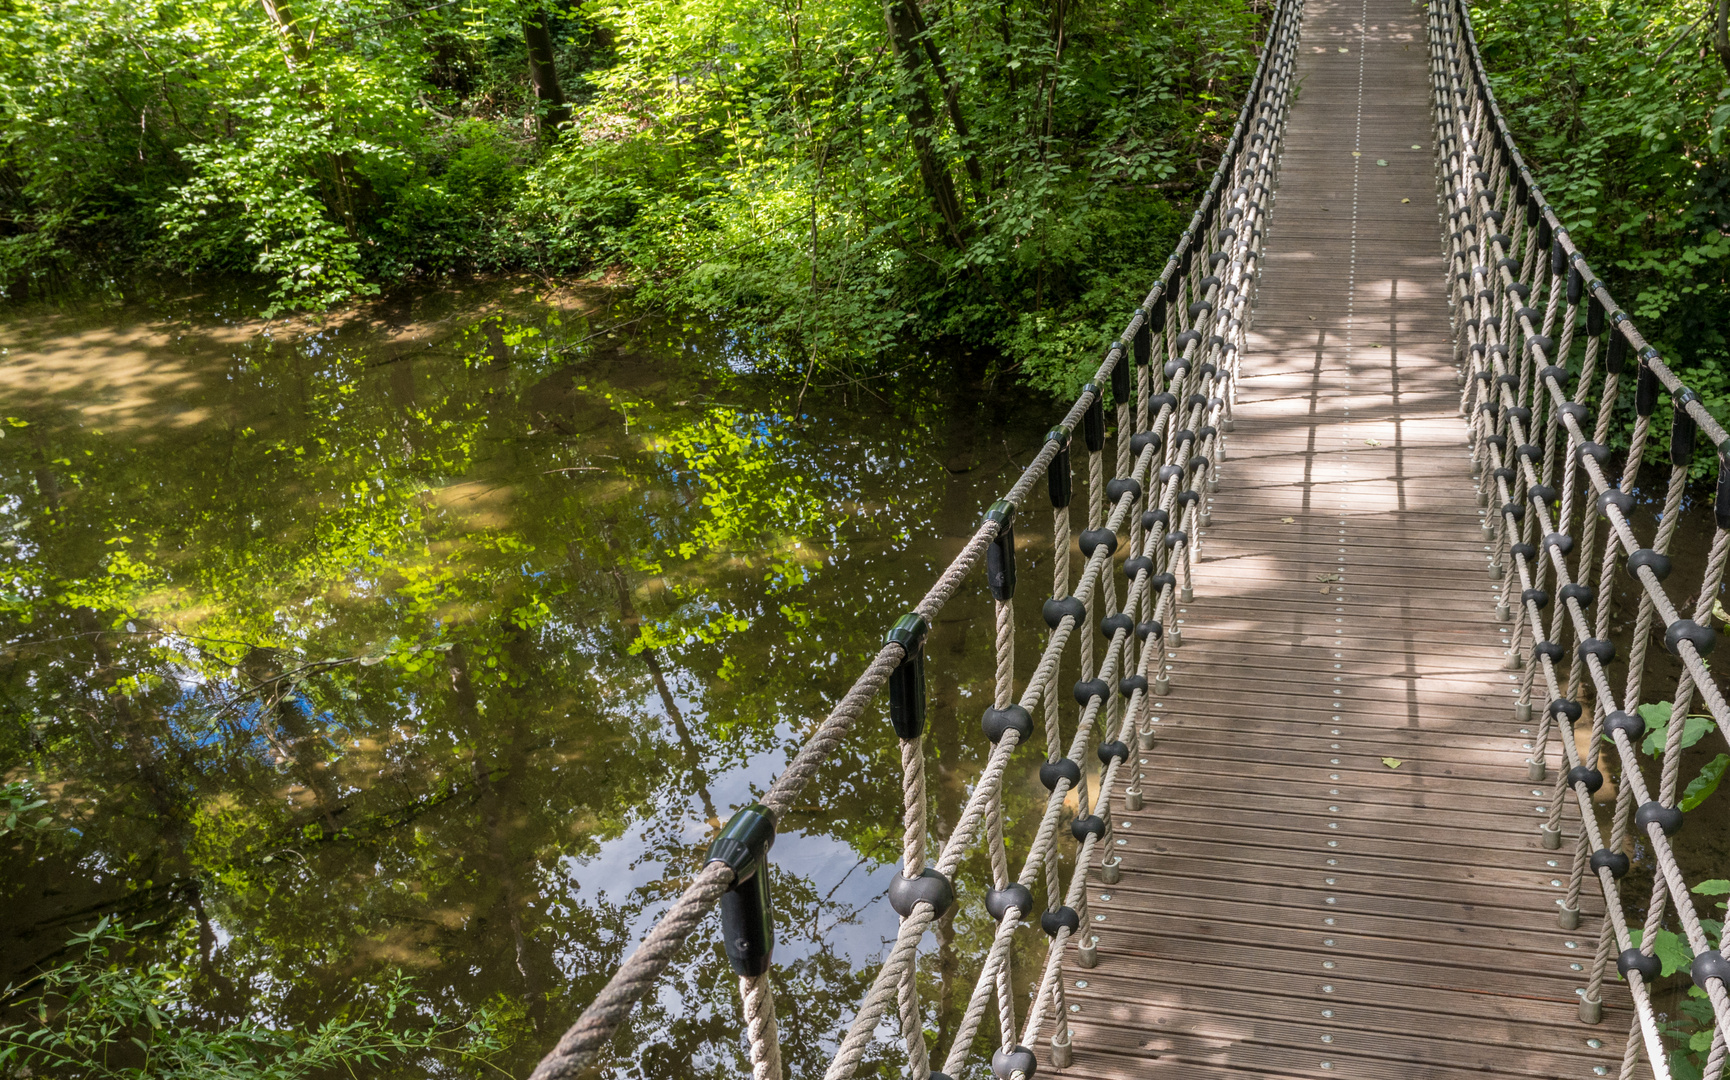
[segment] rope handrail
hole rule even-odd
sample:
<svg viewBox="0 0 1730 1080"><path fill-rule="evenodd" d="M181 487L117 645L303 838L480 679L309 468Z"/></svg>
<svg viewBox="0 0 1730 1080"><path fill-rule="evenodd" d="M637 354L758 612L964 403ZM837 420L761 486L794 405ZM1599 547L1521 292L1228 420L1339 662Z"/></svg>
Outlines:
<svg viewBox="0 0 1730 1080"><path fill-rule="evenodd" d="M1730 453L1724 429L1618 307L1541 194L1494 100L1463 0L1429 0L1438 173L1448 228L1449 288L1480 506L1498 505L1484 519L1492 580L1511 568L1522 593L1510 604L1511 580L1503 589L1500 615L1514 620L1506 666L1522 670L1515 718L1530 722L1533 686L1540 671L1548 698L1527 768L1531 780L1544 780L1548 742L1557 739L1567 771L1557 777L1542 837L1546 847L1560 848L1564 807L1571 793L1581 822L1559 921L1567 930L1579 926L1582 883L1589 869L1605 897L1606 915L1579 1008L1582 1021L1601 1021L1603 979L1612 957L1636 1005L1620 1075L1627 1076L1642 1049L1657 1080L1670 1080L1670 1058L1651 994L1662 969L1655 943L1672 906L1694 960L1689 975L1711 1008L1711 1038L1704 1075L1723 1074L1730 1021L1730 964L1705 932L1669 836L1683 825L1678 799L1685 719L1697 694L1730 740L1730 706L1704 660L1716 637L1709 624L1730 555ZM1697 437L1703 429L1720 449L1715 528L1692 617L1682 617L1661 584L1672 568L1667 551L1679 524ZM1651 636L1657 630L1681 666L1666 723L1656 796L1648 785L1636 747L1647 726L1639 711ZM1674 405L1667 496L1649 547L1634 530L1632 487L1645 454L1661 388ZM1647 841L1657 867L1643 927L1629 928L1618 883L1631 866L1624 848L1633 829ZM1607 673L1618 652L1613 641L1614 573L1619 561L1638 588L1625 686L1619 699ZM1630 352L1635 360L1634 424L1622 473L1608 477L1608 435L1615 421ZM1591 796L1603 785L1599 751L1608 742L1622 768L1607 842ZM1589 740L1582 749L1574 737L1586 690L1592 697ZM1586 309L1583 351L1577 376L1568 372L1583 305ZM1558 602L1547 629L1548 576L1553 570ZM1565 676L1560 668L1570 630L1577 643ZM1594 554L1599 519L1606 523L1602 553Z"/></svg>
<svg viewBox="0 0 1730 1080"><path fill-rule="evenodd" d="M1169 689L1169 658L1182 636L1170 612L1193 595L1190 573L1232 414L1238 369L1288 107L1302 0L1277 0L1245 99L1210 184L1156 281L1057 428L916 606L894 626L883 646L761 799L729 820L698 874L533 1072L534 1080L562 1080L592 1071L617 1031L709 912L719 904L729 959L738 973L754 1076L780 1080L781 1066L769 972L773 933L765 868L776 824L879 693L888 687L890 717L901 739L905 804L903 867L889 893L902 927L826 1073L828 1080L852 1076L893 999L914 1077L954 1075L963 1069L990 1000L996 997L1001 1044L991 1059L995 1076L1030 1078L1047 1014L1058 1022L1048 1050L1054 1065L1068 1062L1060 973L1067 945L1085 923L1085 879L1094 853L1108 837L1111 792L1127 772L1130 807L1139 807L1141 767L1129 764L1130 747L1152 747L1151 696ZM934 865L926 864L923 638L936 616L983 560L997 611L997 687L982 724L995 747ZM995 884L985 902L999 924L942 1073L931 1070L913 975L920 936L955 898L951 878L983 826ZM1014 518L1044 477L1054 510L1054 589L1042 612L1051 634L1019 699L1014 697ZM1012 750L1034 733L1033 715L1043 707L1048 760L1040 774L1050 792L1020 874L1010 879L1003 836L1002 784ZM1017 1025L1009 971L1013 930L1035 911L1034 888L1043 884L1047 900L1039 923L1052 940L1026 1023ZM1071 441L1079 429L1087 451L1087 529L1078 537L1086 563L1070 583ZM1065 751L1054 684L1064 651L1072 642L1081 654L1077 728ZM1079 809L1069 831L1080 846L1068 889L1061 891L1054 845L1065 801L1073 796ZM1116 412L1115 467L1106 481L1104 390L1109 378ZM1114 554L1128 529L1125 603L1117 605ZM1091 799L1085 757L1096 733L1102 773ZM1100 612L1105 654L1095 666L1091 630ZM1090 967L1096 938L1071 951ZM1118 860L1106 855L1099 869L1110 880Z"/></svg>

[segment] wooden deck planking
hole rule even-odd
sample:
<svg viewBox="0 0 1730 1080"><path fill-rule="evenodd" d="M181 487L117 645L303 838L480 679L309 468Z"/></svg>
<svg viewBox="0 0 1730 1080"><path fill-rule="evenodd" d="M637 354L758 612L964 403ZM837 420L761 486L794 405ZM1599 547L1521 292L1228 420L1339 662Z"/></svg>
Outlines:
<svg viewBox="0 0 1730 1080"><path fill-rule="evenodd" d="M1097 968L1064 967L1075 1061L1062 1075L1093 1078L1355 1077L1396 1080L1493 1075L1593 1078L1595 1066L1616 1074L1630 1015L1626 993L1611 975L1602 1025L1579 1024L1575 997L1595 945L1602 900L1587 881L1581 930L1558 930L1555 910L1577 825L1568 823L1560 853L1538 843L1551 786L1523 778L1535 724L1517 725L1485 560L1453 367L1434 192L1423 7L1408 0L1308 0L1300 56L1301 90L1291 117L1228 458L1196 568L1196 600L1178 613L1183 630L1140 811L1113 806L1124 876L1116 886L1089 882L1087 930L1100 937Z"/></svg>

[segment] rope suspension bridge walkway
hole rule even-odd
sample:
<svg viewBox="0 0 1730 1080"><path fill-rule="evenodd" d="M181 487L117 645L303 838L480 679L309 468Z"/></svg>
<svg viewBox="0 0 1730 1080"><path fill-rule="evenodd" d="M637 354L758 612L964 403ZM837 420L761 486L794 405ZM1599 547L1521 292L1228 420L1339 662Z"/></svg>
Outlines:
<svg viewBox="0 0 1730 1080"><path fill-rule="evenodd" d="M714 910L740 989L754 1076L782 1078L773 984L772 844L776 825L835 746L883 734L857 722L885 701L903 759L904 851L889 897L900 928L872 984L836 1041L826 1080L845 1080L893 1041L910 1077L1227 1077L1671 1076L1676 1041L1654 1006L1658 931L1675 920L1712 1019L1692 1038L1712 1079L1725 1069L1730 969L1675 858L1684 716L1697 706L1730 733L1730 708L1709 667L1710 615L1730 551L1730 456L1722 452L1710 551L1688 614L1665 591L1696 440L1727 435L1621 311L1545 203L1496 108L1460 0L1281 0L1223 163L1164 272L1045 446L762 799L728 821L700 873L536 1071L537 1080L593 1075L633 1007ZM988 588L997 606L996 698L980 720L991 754L948 836L929 832L925 772L925 639L940 608L961 589ZM920 1001L917 961L926 932L957 903L956 869L983 849L993 878L980 903L997 925L957 1031L934 1046ZM1019 864L1004 842L1003 780L1017 745L1040 744L1049 799ZM1662 400L1671 404L1668 495L1657 528L1637 532L1630 493ZM1050 505L1055 569L1050 593L1016 577L1015 521ZM1668 693L1675 706L1650 780L1637 749L1648 733L1638 708ZM1632 835L1656 864L1650 895L1622 895ZM1050 629L1039 657L1016 656L1015 625L1033 618ZM1675 685L1649 686L1655 639L1680 663ZM1011 960L1043 937L1043 958L1018 984ZM1618 468L1606 444L1631 422L1631 447ZM1611 761L1620 775L1612 802L1594 803ZM1081 680L1058 684L1067 653ZM1059 845L1075 845L1067 881Z"/></svg>

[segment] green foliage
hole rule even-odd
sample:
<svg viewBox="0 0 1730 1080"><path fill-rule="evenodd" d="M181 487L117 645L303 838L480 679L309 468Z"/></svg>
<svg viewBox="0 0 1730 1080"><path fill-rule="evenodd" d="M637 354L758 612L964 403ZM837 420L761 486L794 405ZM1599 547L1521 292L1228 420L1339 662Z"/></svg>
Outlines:
<svg viewBox="0 0 1730 1080"><path fill-rule="evenodd" d="M1498 99L1524 152L1560 219L1646 336L1666 355L1717 416L1730 414L1730 192L1730 96L1724 67L1710 45L1711 21L1701 19L1698 5L1675 0L1630 4L1601 0L1539 6L1496 0L1473 4L1473 20ZM1710 469L1711 447L1702 447L1696 471ZM1661 455L1665 440L1652 441L1653 461ZM1668 429L1667 403L1655 421Z"/></svg>
<svg viewBox="0 0 1730 1080"><path fill-rule="evenodd" d="M1665 751L1673 718L1673 705L1668 700L1640 705L1636 710L1648 728L1641 745L1643 751L1648 755L1661 756ZM1707 734L1716 730L1715 722L1709 717L1698 713L1684 718L1680 745L1681 749L1688 749L1695 745Z"/></svg>
<svg viewBox="0 0 1730 1080"><path fill-rule="evenodd" d="M9 1076L36 1073L77 1080L286 1080L323 1075L335 1069L388 1075L410 1065L482 1063L501 1049L490 1014L483 1013L465 1022L423 1012L414 1005L409 982L398 973L372 1004L357 1003L346 1016L330 1019L307 1033L263 1027L248 1017L228 1025L210 1025L190 995L194 973L181 963L146 960L135 955L135 936L144 926L128 928L105 917L88 932L74 935L69 944L76 957L43 971L23 985L7 987L5 998L29 1019L0 1027L0 1066Z"/></svg>
<svg viewBox="0 0 1730 1080"><path fill-rule="evenodd" d="M892 36L881 3L850 0L754 5L725 0L548 4L560 71L575 112L559 140L531 138L540 109L528 92L522 21L541 8L516 0L413 7L400 0L280 0L268 8L251 0L22 0L0 12L0 287L42 286L131 264L190 273L253 271L271 282L270 310L328 307L410 275L526 266L623 280L649 300L721 314L795 365L884 370L883 357L941 339L1004 355L1037 387L1067 393L1160 270L1190 199L1206 181L1255 61L1254 41L1267 12L1262 0L1124 0L1055 9L1027 0L891 5L914 30Z"/></svg>

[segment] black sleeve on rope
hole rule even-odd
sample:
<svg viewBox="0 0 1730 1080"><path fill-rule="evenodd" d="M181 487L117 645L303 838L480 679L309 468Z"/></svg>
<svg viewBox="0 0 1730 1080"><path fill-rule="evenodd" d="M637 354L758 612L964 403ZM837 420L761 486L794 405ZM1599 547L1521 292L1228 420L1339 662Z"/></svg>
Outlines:
<svg viewBox="0 0 1730 1080"><path fill-rule="evenodd" d="M1205 472L1209 466L1210 462L1206 455L1194 455L1188 461L1188 469L1193 472Z"/></svg>
<svg viewBox="0 0 1730 1080"><path fill-rule="evenodd" d="M1097 549L1103 546L1108 555L1114 554L1117 547L1117 537L1114 531L1106 527L1082 531L1079 537L1079 546L1084 557L1091 558Z"/></svg>
<svg viewBox="0 0 1730 1080"><path fill-rule="evenodd" d="M1137 690L1145 694L1148 690L1148 683L1145 676L1137 674L1125 677L1119 680L1119 693L1122 698L1129 699Z"/></svg>
<svg viewBox="0 0 1730 1080"><path fill-rule="evenodd" d="M1548 706L1548 712L1552 717L1564 718L1570 722L1579 720L1583 711L1579 702L1572 699L1559 697L1551 700Z"/></svg>
<svg viewBox="0 0 1730 1080"><path fill-rule="evenodd" d="M1073 687L1073 695L1078 705L1085 707L1095 696L1103 701L1109 699L1111 687L1104 679L1096 677L1091 679L1077 681Z"/></svg>
<svg viewBox="0 0 1730 1080"><path fill-rule="evenodd" d="M996 601L1010 601L1015 594L1016 582L1015 539L1014 535L1015 505L1005 500L998 500L988 508L986 519L998 523L997 533L988 546L986 552L986 569L988 588Z"/></svg>
<svg viewBox="0 0 1730 1080"><path fill-rule="evenodd" d="M1047 470L1048 492L1053 509L1061 509L1069 506L1073 496L1073 480L1070 454L1071 432L1067 427L1059 426L1047 434L1047 441L1057 443L1057 450Z"/></svg>
<svg viewBox="0 0 1730 1080"><path fill-rule="evenodd" d="M1672 655L1680 655L1679 646L1682 641L1687 641L1693 644L1698 655L1703 658L1710 653L1715 643L1716 633L1708 626L1704 626L1689 619L1680 619L1671 625L1665 632L1665 647Z"/></svg>
<svg viewBox="0 0 1730 1080"><path fill-rule="evenodd" d="M908 878L899 872L895 873L887 891L890 906L903 918L910 917L916 904L922 901L929 903L938 917L945 915L957 902L954 887L947 877L933 867L926 867L917 878Z"/></svg>
<svg viewBox="0 0 1730 1080"><path fill-rule="evenodd" d="M1527 498L1533 502L1546 505L1556 502L1558 496L1554 487L1543 484L1535 484L1528 489Z"/></svg>
<svg viewBox="0 0 1730 1080"><path fill-rule="evenodd" d="M1122 407L1133 403L1130 365L1128 361L1128 356L1122 352L1121 345L1114 342L1112 348L1119 353L1111 371L1113 399L1115 406Z"/></svg>
<svg viewBox="0 0 1730 1080"><path fill-rule="evenodd" d="M1657 978L1661 970L1661 963L1656 956L1649 956L1636 949L1629 949L1622 952L1617 958L1617 969L1625 980L1630 971L1638 971L1646 982L1650 983Z"/></svg>
<svg viewBox="0 0 1730 1080"><path fill-rule="evenodd" d="M1585 428L1590 418L1590 411L1585 405L1574 402L1566 402L1558 407L1558 412L1563 415L1572 417L1581 428ZM1561 387L1565 393L1567 383L1565 375L1561 382Z"/></svg>
<svg viewBox="0 0 1730 1080"><path fill-rule="evenodd" d="M1480 412L1488 414L1493 422L1498 415L1500 407L1496 401L1492 400L1488 400L1480 403L1478 408Z"/></svg>
<svg viewBox="0 0 1730 1080"><path fill-rule="evenodd" d="M1115 505L1125 494L1129 494L1135 499L1139 499L1142 493L1140 482L1132 478L1115 478L1107 482L1106 493L1108 503Z"/></svg>
<svg viewBox="0 0 1730 1080"><path fill-rule="evenodd" d="M1606 371L1611 374L1620 374L1624 371L1628 350L1628 341L1618 330L1610 333L1609 342L1606 352ZM1616 315L1622 314L1619 310Z"/></svg>
<svg viewBox="0 0 1730 1080"><path fill-rule="evenodd" d="M1149 579L1149 587L1153 595L1157 596L1160 591L1165 588L1176 588L1176 579L1174 574L1169 571L1155 575Z"/></svg>
<svg viewBox="0 0 1730 1080"><path fill-rule="evenodd" d="M1175 395L1169 392L1162 392L1149 397L1149 417L1156 417L1162 408L1170 408L1175 410L1177 403Z"/></svg>
<svg viewBox="0 0 1730 1080"><path fill-rule="evenodd" d="M1527 306L1521 306L1516 313L1516 321L1523 319L1534 327L1541 326L1543 314L1541 310ZM1519 288L1519 295L1523 301L1527 298L1530 288L1517 285L1510 287L1512 291Z"/></svg>
<svg viewBox="0 0 1730 1080"><path fill-rule="evenodd" d="M1126 578L1129 582L1133 583L1137 575L1144 572L1151 574L1154 566L1153 560L1147 556L1138 556L1124 560L1123 571Z"/></svg>
<svg viewBox="0 0 1730 1080"><path fill-rule="evenodd" d="M1108 766L1113 759L1122 760L1127 760L1129 753L1127 746L1122 741L1102 741L1096 749L1096 754L1102 765Z"/></svg>
<svg viewBox="0 0 1730 1080"><path fill-rule="evenodd" d="M1544 456L1544 452L1542 447L1535 444L1526 443L1519 445L1517 452L1518 456L1532 462L1539 462Z"/></svg>
<svg viewBox="0 0 1730 1080"><path fill-rule="evenodd" d="M1563 555L1571 554L1574 544L1572 537L1564 533L1554 532L1544 535L1543 543L1546 548L1554 548Z"/></svg>
<svg viewBox="0 0 1730 1080"><path fill-rule="evenodd" d="M1213 309L1213 305L1210 301L1203 299L1191 303L1188 307L1188 314L1192 320L1204 314L1211 313Z"/></svg>
<svg viewBox="0 0 1730 1080"><path fill-rule="evenodd" d="M1505 480L1511 484L1517 479L1517 472L1511 467L1503 466L1497 468L1492 471L1492 477Z"/></svg>
<svg viewBox="0 0 1730 1080"><path fill-rule="evenodd" d="M1156 640L1163 640L1163 625L1157 620L1149 620L1136 624L1135 631L1138 640L1145 641L1150 637Z"/></svg>
<svg viewBox="0 0 1730 1080"><path fill-rule="evenodd" d="M1138 458L1148 446L1152 446L1156 454L1162 445L1163 437L1159 431L1145 431L1134 434L1131 439L1131 449L1133 457Z"/></svg>
<svg viewBox="0 0 1730 1080"><path fill-rule="evenodd" d="M1120 630L1126 633L1132 631L1133 621L1128 614L1120 612L1115 614L1107 616L1100 620L1099 629L1101 636L1109 640Z"/></svg>
<svg viewBox="0 0 1730 1080"><path fill-rule="evenodd" d="M1183 428L1175 432L1172 439L1174 445L1178 446L1182 446L1186 444L1193 444L1196 440L1195 432L1187 428Z"/></svg>
<svg viewBox="0 0 1730 1080"><path fill-rule="evenodd" d="M1565 394L1568 388L1569 380L1569 374L1566 367L1552 363L1539 370L1538 376L1541 383L1553 379L1560 390ZM1533 342L1542 342L1541 347L1547 356L1551 354L1552 344L1548 337L1534 337Z"/></svg>
<svg viewBox="0 0 1730 1080"><path fill-rule="evenodd" d="M889 703L890 719L898 736L903 739L917 738L923 734L926 716L925 654L923 649L930 628L924 617L916 613L910 613L901 617L886 635L886 641L902 645L904 658L891 673L889 679Z"/></svg>
<svg viewBox="0 0 1730 1080"><path fill-rule="evenodd" d="M1529 424L1532 416L1531 408L1523 406L1509 406L1506 410L1507 417L1520 420L1522 423ZM1522 453L1525 451L1522 446Z"/></svg>
<svg viewBox="0 0 1730 1080"><path fill-rule="evenodd" d="M1132 340L1132 357L1136 366L1146 366L1151 360L1152 336L1163 329L1164 306L1157 302L1150 308L1139 309L1142 315L1142 321Z"/></svg>
<svg viewBox="0 0 1730 1080"><path fill-rule="evenodd" d="M1199 493L1192 489L1177 492L1174 498L1174 503L1176 507L1180 508L1199 501L1200 497ZM1192 459L1192 468L1194 459Z"/></svg>
<svg viewBox="0 0 1730 1080"><path fill-rule="evenodd" d="M1167 464L1160 467L1157 474L1157 483L1163 488L1171 479L1183 477L1184 469L1181 465Z"/></svg>
<svg viewBox="0 0 1730 1080"><path fill-rule="evenodd" d="M1552 276L1560 276L1569 270L1566 248L1555 240L1549 220L1545 218L1540 220L1538 227L1537 247L1549 249ZM1569 302L1578 302L1576 297Z"/></svg>
<svg viewBox="0 0 1730 1080"><path fill-rule="evenodd" d="M1528 562L1535 558L1537 554L1537 550L1535 546L1527 543L1517 543L1510 546L1510 555L1513 557L1524 557Z"/></svg>
<svg viewBox="0 0 1730 1080"><path fill-rule="evenodd" d="M751 804L735 812L707 850L706 863L722 862L734 871L734 884L722 896L720 906L724 949L734 971L744 977L757 977L769 970L774 946L774 928L766 861L775 837L775 825L770 810L759 804Z"/></svg>
<svg viewBox="0 0 1730 1080"><path fill-rule="evenodd" d="M1512 516L1516 522L1523 521L1526 511L1524 505L1514 502L1507 502L1501 508L1501 513L1506 516Z"/></svg>
<svg viewBox="0 0 1730 1080"><path fill-rule="evenodd" d="M1608 665L1616 659L1616 650L1613 642L1607 639L1595 638L1588 638L1578 643L1577 652L1581 660L1585 661L1588 657L1596 657L1601 664Z"/></svg>
<svg viewBox="0 0 1730 1080"><path fill-rule="evenodd" d="M1547 656L1554 662L1559 662L1565 654L1562 646L1556 643L1547 641L1539 641L1534 643L1532 650L1534 661L1541 657Z"/></svg>
<svg viewBox="0 0 1730 1080"><path fill-rule="evenodd" d="M1011 881L1003 887L987 890L985 897L986 910L996 922L1001 922L1011 908L1018 909L1024 918L1032 913L1033 899L1030 890L1018 882Z"/></svg>
<svg viewBox="0 0 1730 1080"><path fill-rule="evenodd" d="M1003 708L987 707L984 711L981 722L984 733L995 746L1007 731L1013 730L1018 733L1019 741L1025 742L1033 731L1032 720L1027 710L1018 704L1012 703Z"/></svg>
<svg viewBox="0 0 1730 1080"><path fill-rule="evenodd" d="M1175 343L1177 351L1181 353L1184 347L1192 342L1199 342L1203 335L1197 330L1192 329L1181 332L1177 337ZM1185 364L1187 368L1187 360Z"/></svg>
<svg viewBox="0 0 1730 1080"><path fill-rule="evenodd" d="M1546 609L1550 602L1550 596L1545 590L1538 588L1530 588L1523 591L1521 595L1521 604L1535 603L1540 610Z"/></svg>
<svg viewBox="0 0 1730 1080"><path fill-rule="evenodd" d="M1172 530L1165 535L1162 541L1165 547L1174 549L1179 546L1187 542L1187 534L1181 530Z"/></svg>
<svg viewBox="0 0 1730 1080"><path fill-rule="evenodd" d="M1630 859L1624 854L1604 849L1599 849L1590 855L1590 866L1594 872L1600 869L1609 869L1613 878L1618 879L1625 877L1630 868Z"/></svg>
<svg viewBox="0 0 1730 1080"><path fill-rule="evenodd" d="M1602 785L1603 777L1599 771L1583 765L1572 767L1567 775L1566 782L1569 788L1572 789L1583 783L1588 793L1596 792Z"/></svg>
<svg viewBox="0 0 1730 1080"><path fill-rule="evenodd" d="M1719 529L1730 529L1730 447L1720 446L1719 451L1719 462L1717 483L1714 504L1714 512L1716 524Z"/></svg>
<svg viewBox="0 0 1730 1080"><path fill-rule="evenodd" d="M1065 616L1072 618L1076 627L1084 625L1086 618L1086 606L1077 596L1047 599L1042 606L1042 616L1049 628L1056 630Z"/></svg>
<svg viewBox="0 0 1730 1080"><path fill-rule="evenodd" d="M1090 815L1083 817L1077 817L1071 821L1070 830L1074 839L1080 842L1090 835L1099 838L1103 838L1105 833L1105 822L1099 815Z"/></svg>
<svg viewBox="0 0 1730 1080"><path fill-rule="evenodd" d="M1650 548L1641 548L1628 556L1625 564L1628 575L1638 580L1638 570L1642 567L1649 567L1657 581L1662 582L1668 577L1672 568L1671 560L1666 556Z"/></svg>
<svg viewBox="0 0 1730 1080"><path fill-rule="evenodd" d="M1699 400L1697 395L1690 389L1685 389L1673 399L1673 421L1670 454L1672 466L1686 468L1692 462L1698 429L1697 421L1686 409L1687 404Z"/></svg>
<svg viewBox="0 0 1730 1080"><path fill-rule="evenodd" d="M1140 523L1143 530L1151 530L1157 525L1162 526L1169 525L1170 516L1168 512L1161 508L1155 507L1143 512Z"/></svg>
<svg viewBox="0 0 1730 1080"><path fill-rule="evenodd" d="M1603 518L1608 518L1608 508L1613 505L1619 509L1625 518L1633 512L1634 500L1630 494L1623 492L1616 488L1610 488L1599 495L1596 501L1597 514Z"/></svg>
<svg viewBox="0 0 1730 1080"><path fill-rule="evenodd" d="M1666 806L1657 801L1649 801L1641 805L1635 812L1635 823L1644 832L1650 824L1657 824L1665 835L1674 835L1683 825L1683 813L1679 808Z"/></svg>
<svg viewBox="0 0 1730 1080"><path fill-rule="evenodd" d="M1709 950L1697 955L1691 965L1690 974L1695 985L1704 991L1710 979L1717 979L1730 990L1730 959L1726 958L1720 950Z"/></svg>
<svg viewBox="0 0 1730 1080"><path fill-rule="evenodd" d="M1505 451L1507 444L1507 436L1499 434L1493 434L1484 437L1483 441L1488 444L1496 447Z"/></svg>
<svg viewBox="0 0 1730 1080"><path fill-rule="evenodd" d="M1638 366L1635 406L1637 415L1648 417L1652 415L1657 403L1660 383L1654 369L1642 359Z"/></svg>
<svg viewBox="0 0 1730 1080"><path fill-rule="evenodd" d="M1577 601L1582 609L1590 608L1595 599L1595 591L1591 586L1581 583L1571 583L1562 586L1559 591L1559 599L1564 602L1570 599Z"/></svg>
<svg viewBox="0 0 1730 1080"><path fill-rule="evenodd" d="M1513 390L1517 391L1519 386L1519 376L1510 373L1497 376L1495 382L1500 385L1508 387ZM1498 355L1507 356L1506 346L1494 346L1492 352Z"/></svg>
<svg viewBox="0 0 1730 1080"><path fill-rule="evenodd" d="M1018 1071L1028 1080L1032 1080L1036 1073L1037 1063L1034 1053L1025 1046L1015 1045L1006 1049L1000 1048L992 1052L991 1071L995 1080L1010 1080ZM1048 931L1054 938L1055 930ZM1040 921L1044 926L1044 916Z"/></svg>
<svg viewBox="0 0 1730 1080"><path fill-rule="evenodd" d="M1039 769L1039 778L1048 791L1055 791L1059 780L1067 780L1072 788L1078 783L1081 775L1078 763L1066 756L1046 763Z"/></svg>
<svg viewBox="0 0 1730 1080"><path fill-rule="evenodd" d="M1085 444L1090 453L1100 452L1104 447L1105 429L1103 402L1100 388L1091 382L1084 386L1084 393L1091 393L1092 398L1083 415L1083 431Z"/></svg>
<svg viewBox="0 0 1730 1080"><path fill-rule="evenodd" d="M1605 732L1612 735L1619 730L1625 732L1631 741L1636 742L1642 737L1646 729L1644 721L1638 714L1616 709L1608 714L1605 721Z"/></svg>
<svg viewBox="0 0 1730 1080"><path fill-rule="evenodd" d="M1588 335L1595 337L1603 333L1605 326L1605 310L1594 292L1590 296L1586 323ZM1580 280L1579 269L1575 268L1570 271L1569 295L1572 302L1576 294L1575 282Z"/></svg>

